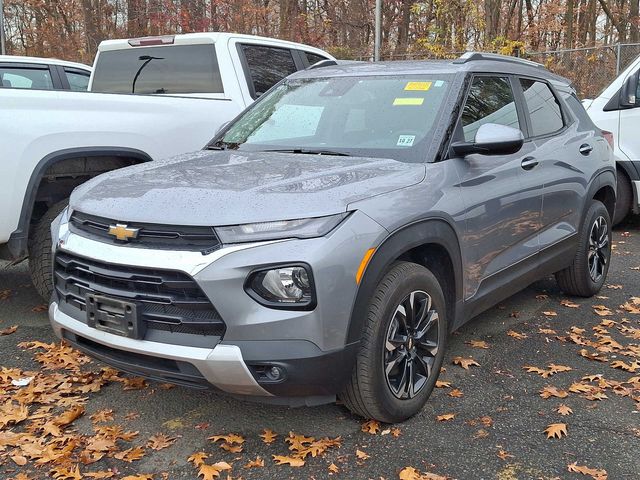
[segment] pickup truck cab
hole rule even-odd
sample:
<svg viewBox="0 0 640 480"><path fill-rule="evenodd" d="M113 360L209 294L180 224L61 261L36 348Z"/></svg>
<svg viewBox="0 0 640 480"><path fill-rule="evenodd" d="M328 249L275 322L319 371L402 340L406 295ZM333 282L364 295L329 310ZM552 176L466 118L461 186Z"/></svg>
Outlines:
<svg viewBox="0 0 640 480"><path fill-rule="evenodd" d="M101 42L94 64L94 72L91 78L89 89L94 92L109 93L160 94L199 97L229 101L244 108L286 76L323 60L334 58L320 49L296 43L257 36L213 32L154 37L126 40L110 40Z"/></svg>
<svg viewBox="0 0 640 480"><path fill-rule="evenodd" d="M0 88L51 90L61 90L86 91L88 86L92 68L84 64L48 58L4 55L0 55Z"/></svg>
<svg viewBox="0 0 640 480"><path fill-rule="evenodd" d="M32 280L39 293L48 299L51 292L51 254L50 223L65 206L72 190L89 179L113 169L202 149L221 126L234 118L260 95L289 74L306 68L318 60L333 59L326 52L300 44L252 36L217 33L206 33L135 39L105 41L100 46L88 92L0 89L0 178L0 258L17 262L29 256Z"/></svg>
<svg viewBox="0 0 640 480"><path fill-rule="evenodd" d="M594 123L600 127L613 133L615 145L614 153L617 161L617 199L616 208L613 220L614 225L620 222L631 212L640 214L640 135L638 135L638 126L640 122L640 56L593 100L584 100L583 104Z"/></svg>

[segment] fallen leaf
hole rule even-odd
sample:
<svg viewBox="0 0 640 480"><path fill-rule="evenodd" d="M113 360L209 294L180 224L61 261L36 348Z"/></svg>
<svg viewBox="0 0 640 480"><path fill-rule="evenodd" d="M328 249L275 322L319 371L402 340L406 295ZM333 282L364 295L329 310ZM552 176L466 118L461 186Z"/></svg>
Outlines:
<svg viewBox="0 0 640 480"><path fill-rule="evenodd" d="M507 335L513 338L515 338L519 340L523 340L523 339L527 338L527 335L522 333L517 332L513 330L509 330L508 332L507 330Z"/></svg>
<svg viewBox="0 0 640 480"><path fill-rule="evenodd" d="M204 462L209 456L207 453L203 452L196 452L189 456L187 460L195 465L196 467L201 465L205 463Z"/></svg>
<svg viewBox="0 0 640 480"><path fill-rule="evenodd" d="M361 425L361 430L366 433L368 433L374 435L380 431L380 424L378 421L374 420L368 420Z"/></svg>
<svg viewBox="0 0 640 480"><path fill-rule="evenodd" d="M568 308L578 308L581 306L567 299L563 299L560 303L564 306Z"/></svg>
<svg viewBox="0 0 640 480"><path fill-rule="evenodd" d="M167 448L177 441L177 437L170 437L162 433L159 433L149 438L149 440L147 443L147 447L151 449L156 451L161 450Z"/></svg>
<svg viewBox="0 0 640 480"><path fill-rule="evenodd" d="M568 392L564 391L565 390L560 390L553 386L545 386L540 392L541 397L546 399L552 397L562 398L566 398L568 396Z"/></svg>
<svg viewBox="0 0 640 480"><path fill-rule="evenodd" d="M114 458L130 463L134 461L140 460L145 454L144 448L137 446L139 447L133 447L114 454Z"/></svg>
<svg viewBox="0 0 640 480"><path fill-rule="evenodd" d="M489 349L489 345L486 341L478 340L471 340L464 343L474 348L487 349Z"/></svg>
<svg viewBox="0 0 640 480"><path fill-rule="evenodd" d="M456 389L451 390L447 395L451 397L458 398L462 397L463 396L463 392L459 389L456 388Z"/></svg>
<svg viewBox="0 0 640 480"><path fill-rule="evenodd" d="M437 380L435 386L437 388L449 388L451 387L451 383L446 381Z"/></svg>
<svg viewBox="0 0 640 480"><path fill-rule="evenodd" d="M273 458L277 465L282 465L287 464L293 467L302 467L305 463L304 459L287 456L272 455Z"/></svg>
<svg viewBox="0 0 640 480"><path fill-rule="evenodd" d="M202 476L204 480L212 480L215 478L217 478L222 471L229 470L233 467L225 462L219 462L213 465L202 464L199 466L198 477Z"/></svg>
<svg viewBox="0 0 640 480"><path fill-rule="evenodd" d="M452 361L453 364L458 365L465 369L466 370L468 370L470 366L481 366L472 358L468 358L457 356L455 356Z"/></svg>
<svg viewBox="0 0 640 480"><path fill-rule="evenodd" d="M4 336L12 334L17 331L18 327L18 325L14 325L1 330L0 331L0 336Z"/></svg>
<svg viewBox="0 0 640 480"><path fill-rule="evenodd" d="M447 414L443 414L436 416L436 420L439 421L448 421L454 419L456 415L455 413L449 413Z"/></svg>
<svg viewBox="0 0 640 480"><path fill-rule="evenodd" d="M365 452L358 449L356 451L356 456L358 459L365 460L371 457Z"/></svg>
<svg viewBox="0 0 640 480"><path fill-rule="evenodd" d="M335 463L331 463L328 467L328 472L329 470L330 474L339 473L339 469Z"/></svg>
<svg viewBox="0 0 640 480"><path fill-rule="evenodd" d="M579 473L586 476L591 476L595 480L607 480L608 476L606 470L602 469L593 469L585 466L581 466L577 465L577 461L573 463L568 465L568 471L574 473Z"/></svg>
<svg viewBox="0 0 640 480"><path fill-rule="evenodd" d="M566 416L572 414L573 412L571 408L564 404L560 404L556 409L557 412L561 415Z"/></svg>
<svg viewBox="0 0 640 480"><path fill-rule="evenodd" d="M254 460L252 460L247 463L243 468L247 469L251 468L255 468L264 467L264 460L259 456Z"/></svg>
<svg viewBox="0 0 640 480"><path fill-rule="evenodd" d="M554 311L544 311L542 312L545 316L549 316L553 317L557 316L557 313Z"/></svg>
<svg viewBox="0 0 640 480"><path fill-rule="evenodd" d="M567 434L567 425L563 423L555 423L548 425L544 432L547 434L547 438L562 438L563 434L565 437Z"/></svg>
<svg viewBox="0 0 640 480"><path fill-rule="evenodd" d="M259 436L261 437L263 442L267 444L270 444L274 442L277 437L276 433L269 429L264 429L261 435Z"/></svg>
<svg viewBox="0 0 640 480"><path fill-rule="evenodd" d="M513 455L510 454L504 450L500 449L497 454L497 455L500 459L505 460L508 458L513 458Z"/></svg>

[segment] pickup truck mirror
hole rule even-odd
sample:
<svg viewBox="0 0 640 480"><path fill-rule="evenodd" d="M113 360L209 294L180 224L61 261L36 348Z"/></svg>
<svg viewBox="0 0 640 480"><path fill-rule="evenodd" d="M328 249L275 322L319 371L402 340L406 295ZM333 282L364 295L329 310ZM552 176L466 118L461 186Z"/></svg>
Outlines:
<svg viewBox="0 0 640 480"><path fill-rule="evenodd" d="M626 108L630 108L638 106L637 100L638 86L640 70L638 70L635 72L626 79L620 92L620 96L619 103L620 107Z"/></svg>
<svg viewBox="0 0 640 480"><path fill-rule="evenodd" d="M521 149L524 142L524 137L522 133L519 129L503 125L491 123L487 123L480 126L477 131L473 142L456 142L451 145L452 152L457 156L464 157L471 154L494 155L507 155L516 153Z"/></svg>

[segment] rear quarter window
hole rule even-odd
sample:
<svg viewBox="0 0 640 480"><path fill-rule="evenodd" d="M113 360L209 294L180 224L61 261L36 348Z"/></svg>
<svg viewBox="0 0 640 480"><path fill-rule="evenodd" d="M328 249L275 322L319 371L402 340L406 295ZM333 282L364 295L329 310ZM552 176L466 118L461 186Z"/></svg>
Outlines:
<svg viewBox="0 0 640 480"><path fill-rule="evenodd" d="M95 92L108 93L162 94L210 93L224 93L214 44L204 44L202 45L179 45L148 47L137 47L101 52L98 57L91 90Z"/></svg>
<svg viewBox="0 0 640 480"><path fill-rule="evenodd" d="M561 106L549 86L544 82L528 79L521 78L520 80L525 100L525 107L528 111L531 125L531 136L534 137L551 134L560 130L564 127L564 123Z"/></svg>

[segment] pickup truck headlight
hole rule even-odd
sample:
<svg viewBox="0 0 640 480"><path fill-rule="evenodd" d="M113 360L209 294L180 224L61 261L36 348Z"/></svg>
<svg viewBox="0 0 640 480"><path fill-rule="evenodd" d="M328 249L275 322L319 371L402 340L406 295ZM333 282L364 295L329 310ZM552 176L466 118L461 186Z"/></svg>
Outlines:
<svg viewBox="0 0 640 480"><path fill-rule="evenodd" d="M246 292L260 303L268 307L288 309L312 309L315 305L315 297L313 281L310 269L306 264L280 266L254 272L248 277L245 287Z"/></svg>
<svg viewBox="0 0 640 480"><path fill-rule="evenodd" d="M267 222L254 223L219 227L215 227L216 233L223 244L239 243L291 238L297 238L302 239L320 237L330 232L348 216L349 212L334 215L319 217Z"/></svg>

